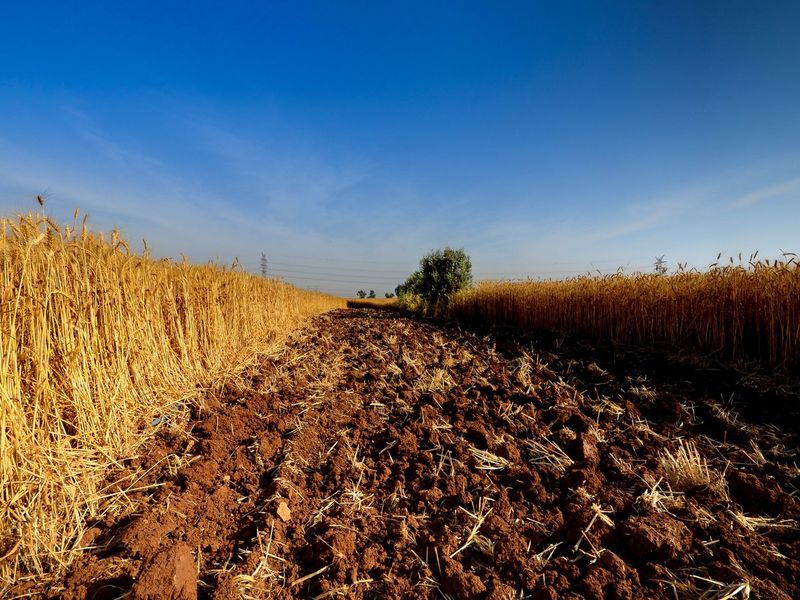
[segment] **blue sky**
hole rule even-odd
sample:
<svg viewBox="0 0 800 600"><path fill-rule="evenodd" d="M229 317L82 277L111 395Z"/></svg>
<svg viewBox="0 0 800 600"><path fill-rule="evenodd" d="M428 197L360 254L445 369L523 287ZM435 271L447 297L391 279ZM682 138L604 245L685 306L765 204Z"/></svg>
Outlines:
<svg viewBox="0 0 800 600"><path fill-rule="evenodd" d="M0 212L35 209L34 195L45 193L50 214L66 220L79 205L98 228L120 227L133 242L145 237L158 255L229 261L236 257L256 271L261 251L268 253L271 271L301 285L346 294L360 288L390 291L429 249L449 245L467 249L478 276L565 276L593 270L650 268L655 255L701 267L723 255L800 249L800 2L350 2L198 3L4 3L0 9Z"/></svg>

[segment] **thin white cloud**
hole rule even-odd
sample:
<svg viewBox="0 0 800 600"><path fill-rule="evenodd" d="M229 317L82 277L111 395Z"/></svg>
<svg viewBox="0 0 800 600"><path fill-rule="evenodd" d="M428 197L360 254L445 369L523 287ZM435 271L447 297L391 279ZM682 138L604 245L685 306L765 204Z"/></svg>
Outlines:
<svg viewBox="0 0 800 600"><path fill-rule="evenodd" d="M337 168L312 155L290 155L274 158L262 144L218 130L213 154L244 195L236 195L235 201L214 191L203 179L203 172L189 174L163 160L126 147L81 114L73 119L69 153L47 151L0 138L0 205L12 210L20 210L19 194L30 200L45 188L49 191L48 211L58 218L68 218L76 205L91 215L95 227L121 226L125 235L134 242L144 237L157 255L175 257L184 252L193 260L217 259L226 263L238 255L246 267L256 270L259 253L314 256L345 261L368 254L373 262L407 256L408 270L413 270L420 246L436 239L434 223L415 223L388 204L369 203L349 208L340 200L361 177L358 167ZM302 285L347 291L350 283L298 281Z"/></svg>
<svg viewBox="0 0 800 600"><path fill-rule="evenodd" d="M621 215L604 218L602 222L593 223L593 232L587 236L592 243L607 241L630 239L666 226L678 226L682 223L703 218L718 209L719 199L725 187L725 181L713 181L705 184L684 187L659 197L628 203Z"/></svg>
<svg viewBox="0 0 800 600"><path fill-rule="evenodd" d="M747 208L763 202L780 198L790 195L797 195L800 201L800 178L789 179L789 180L765 186L750 192L740 197L730 205L735 208Z"/></svg>
<svg viewBox="0 0 800 600"><path fill-rule="evenodd" d="M689 259L705 265L715 254L708 247L745 244L766 249L786 239L775 227L748 228L750 237L734 237L738 211L731 210L730 199L770 175L762 170L746 175L722 174L714 181L646 199L589 208L586 200L548 205L542 198L495 203L475 192L469 197L431 198L404 182L394 182L367 158L331 160L323 148L284 145L291 141L235 132L210 110L194 111L188 106L166 101L156 109L164 124L164 137L186 143L192 159L184 163L172 155L106 131L84 111L67 111L60 135L61 145L41 146L24 139L0 141L0 207L17 209L19 193L29 198L46 189L52 194L51 208L67 218L77 204L101 227L119 225L133 242L145 237L158 255L177 256L183 251L194 260L218 259L225 263L237 256L255 272L262 250L277 262L324 265L413 270L423 252L446 245L464 247L472 256L476 271L485 276L542 272L547 276L570 275L596 268L612 269L621 264L640 268L649 264L652 255L666 253L672 262ZM785 169L779 178L773 172L773 182L739 197L734 206L742 208L800 191L800 178L789 178ZM345 292L357 286L378 291L393 287L365 275L363 284L295 279L300 284ZM717 216L734 223L713 230Z"/></svg>

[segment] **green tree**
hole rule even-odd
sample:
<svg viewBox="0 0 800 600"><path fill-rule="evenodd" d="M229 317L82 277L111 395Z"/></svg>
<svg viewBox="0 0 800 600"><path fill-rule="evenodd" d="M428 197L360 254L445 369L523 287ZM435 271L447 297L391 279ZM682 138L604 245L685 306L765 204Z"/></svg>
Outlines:
<svg viewBox="0 0 800 600"><path fill-rule="evenodd" d="M370 290L368 297L369 298L376 298L376 294L374 290Z"/></svg>
<svg viewBox="0 0 800 600"><path fill-rule="evenodd" d="M357 297L361 299L367 298L366 297L367 293L363 290L358 290L357 293Z"/></svg>
<svg viewBox="0 0 800 600"><path fill-rule="evenodd" d="M409 294L418 294L419 292L418 288L421 280L421 271L417 270L408 277L406 281L395 288L395 292L398 297Z"/></svg>
<svg viewBox="0 0 800 600"><path fill-rule="evenodd" d="M472 271L471 260L462 249L455 250L448 247L442 250L435 250L424 256L420 263L420 269L412 274L405 283L398 287L401 294L417 294L426 302L431 305L446 304L456 292L469 286L472 282Z"/></svg>

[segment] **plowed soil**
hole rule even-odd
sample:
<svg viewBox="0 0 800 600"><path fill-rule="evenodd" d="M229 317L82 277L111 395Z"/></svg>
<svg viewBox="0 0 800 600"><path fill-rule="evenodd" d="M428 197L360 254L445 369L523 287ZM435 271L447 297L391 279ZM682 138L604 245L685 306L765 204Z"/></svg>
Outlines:
<svg viewBox="0 0 800 600"><path fill-rule="evenodd" d="M328 313L292 337L281 354L267 358L245 379L194 409L188 425L164 423L156 441L127 468L148 470L144 484L159 484L135 494L143 507L133 516L110 516L92 528L83 541L89 549L48 596L75 599L120 597L132 591L132 598L511 598L700 598L799 598L800 566L798 436L792 428L749 419L738 401L759 391L718 384L695 373L694 381L647 372L646 365L601 356L590 348L565 348L561 340L533 343L486 337L421 321L391 311L360 309ZM708 467L706 482L680 484L681 473L669 472L665 451L676 455L686 441L694 443Z"/></svg>

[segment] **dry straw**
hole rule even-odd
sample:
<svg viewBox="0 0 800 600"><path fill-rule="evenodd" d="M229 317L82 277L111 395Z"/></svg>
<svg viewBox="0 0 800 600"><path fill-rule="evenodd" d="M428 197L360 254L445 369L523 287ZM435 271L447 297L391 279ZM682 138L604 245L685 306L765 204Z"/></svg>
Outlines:
<svg viewBox="0 0 800 600"><path fill-rule="evenodd" d="M108 238L88 231L86 224L60 227L40 214L0 220L0 588L22 576L56 572L68 565L78 546L86 523L119 505L126 495L118 490L136 486L133 478L106 489L104 483L122 459L131 455L155 428L148 425L179 401L194 398L198 391L237 373L309 315L345 305L342 299L303 291L279 281L252 276L237 269L159 260L132 252L116 231Z"/></svg>
<svg viewBox="0 0 800 600"><path fill-rule="evenodd" d="M800 363L800 268L794 255L787 254L784 261L757 261L755 255L745 264L713 265L705 272L683 270L669 275L645 274L580 277L561 281L484 282L455 298L453 309L456 316L489 324L515 326L526 329L569 332L635 344L666 342L696 349L723 359L755 359L774 366L795 366Z"/></svg>

